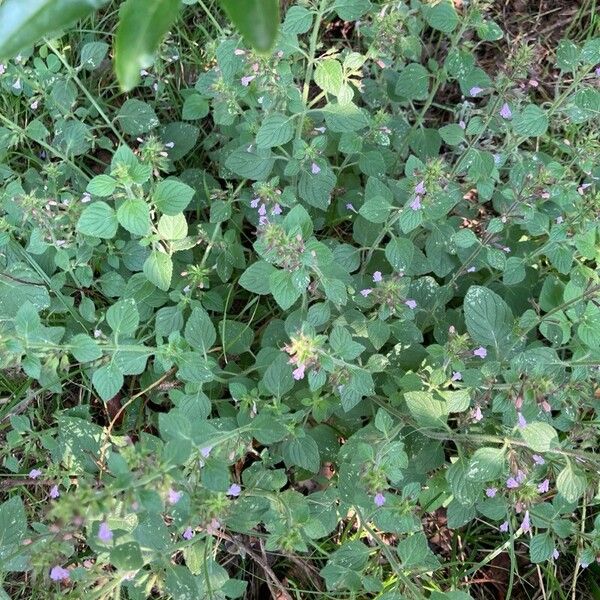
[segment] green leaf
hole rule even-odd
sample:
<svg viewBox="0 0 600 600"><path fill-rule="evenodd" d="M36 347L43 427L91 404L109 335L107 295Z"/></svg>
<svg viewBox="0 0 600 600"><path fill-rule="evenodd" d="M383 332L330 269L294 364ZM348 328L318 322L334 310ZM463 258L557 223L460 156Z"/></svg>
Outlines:
<svg viewBox="0 0 600 600"><path fill-rule="evenodd" d="M140 548L138 542L129 542L119 545L110 550L110 555L109 557L111 564L117 568L125 571L136 570L140 569L144 563Z"/></svg>
<svg viewBox="0 0 600 600"><path fill-rule="evenodd" d="M332 132L340 133L357 131L367 126L369 121L363 110L352 103L348 102L343 104L337 103L331 103L326 105L323 110L325 120L327 125Z"/></svg>
<svg viewBox="0 0 600 600"><path fill-rule="evenodd" d="M225 162L225 167L241 177L257 181L265 180L270 174L274 164L275 160L269 149L257 150L243 146L232 152L227 158Z"/></svg>
<svg viewBox="0 0 600 600"><path fill-rule="evenodd" d="M170 215L162 215L158 223L158 232L161 238L165 240L175 241L184 239L188 233L188 225L184 213L180 213L172 216Z"/></svg>
<svg viewBox="0 0 600 600"><path fill-rule="evenodd" d="M139 325L139 313L134 299L128 298L117 302L108 308L106 315L106 319L109 325L114 332L120 334L133 334Z"/></svg>
<svg viewBox="0 0 600 600"><path fill-rule="evenodd" d="M104 42L90 42L83 45L80 55L80 66L86 70L91 71L99 67L109 50L109 45Z"/></svg>
<svg viewBox="0 0 600 600"><path fill-rule="evenodd" d="M76 360L82 363L90 362L99 359L102 355L102 350L95 340L86 334L81 333L73 336L69 342L69 348Z"/></svg>
<svg viewBox="0 0 600 600"><path fill-rule="evenodd" d="M315 71L314 78L315 83L324 91L329 94L338 95L343 83L343 72L342 65L335 59L328 58L319 62Z"/></svg>
<svg viewBox="0 0 600 600"><path fill-rule="evenodd" d="M280 18L279 13L279 0L219 0L227 15L242 35L247 44L260 52L266 53L273 47L277 35Z"/></svg>
<svg viewBox="0 0 600 600"><path fill-rule="evenodd" d="M474 453L471 459L466 475L470 480L483 482L492 481L498 478L504 469L505 463L505 455L504 450L497 448L479 448Z"/></svg>
<svg viewBox="0 0 600 600"><path fill-rule="evenodd" d="M159 210L164 214L173 216L184 211L187 207L192 199L195 193L194 189L174 178L169 178L158 183L154 192L153 200Z"/></svg>
<svg viewBox="0 0 600 600"><path fill-rule="evenodd" d="M150 231L150 217L149 206L144 200L136 199L126 199L117 210L117 218L122 227L134 235L144 236Z"/></svg>
<svg viewBox="0 0 600 600"><path fill-rule="evenodd" d="M286 355L280 353L274 361L268 366L264 376L262 382L266 389L273 395L280 398L294 387L294 381L292 375L292 368Z"/></svg>
<svg viewBox="0 0 600 600"><path fill-rule="evenodd" d="M600 310L594 303L590 302L586 307L584 314L580 323L577 328L577 333L582 342L591 349L596 350L600 349Z"/></svg>
<svg viewBox="0 0 600 600"><path fill-rule="evenodd" d="M123 91L130 91L140 82L140 70L149 68L154 63L154 55L163 37L167 32L179 13L180 0L127 0L120 6L119 19L115 40L115 69L120 86Z"/></svg>
<svg viewBox="0 0 600 600"><path fill-rule="evenodd" d="M99 368L93 373L92 380L93 385L101 399L106 402L114 397L119 391L123 385L124 381L123 373L112 363Z"/></svg>
<svg viewBox="0 0 600 600"><path fill-rule="evenodd" d="M451 33L457 26L459 19L453 4L448 0L442 0L441 2L431 5L423 5L422 10L426 21L432 28L445 33Z"/></svg>
<svg viewBox="0 0 600 600"><path fill-rule="evenodd" d="M535 421L528 424L520 430L522 436L528 445L530 449L536 452L546 452L559 446L559 441L557 432L552 426L547 423Z"/></svg>
<svg viewBox="0 0 600 600"><path fill-rule="evenodd" d="M116 187L116 180L112 177L104 173L93 178L87 185L86 190L88 193L99 197L107 197L112 195Z"/></svg>
<svg viewBox="0 0 600 600"><path fill-rule="evenodd" d="M162 252L154 250L151 253L145 261L143 267L143 271L149 281L155 285L160 289L166 291L169 289L171 281L173 269L173 264L170 256Z"/></svg>
<svg viewBox="0 0 600 600"><path fill-rule="evenodd" d="M282 32L286 34L302 34L307 32L310 30L312 23L312 13L302 6L291 6L286 13L284 22L282 26Z"/></svg>
<svg viewBox="0 0 600 600"><path fill-rule="evenodd" d="M0 506L0 572L5 573L13 570L17 571L21 571L25 570L22 565L27 563L24 558L19 555L19 548L22 540L27 534L27 519L23 503L19 495L15 495Z"/></svg>
<svg viewBox="0 0 600 600"><path fill-rule="evenodd" d="M531 561L537 564L544 562L550 559L552 556L555 546L553 538L547 533L541 533L533 536L530 541L530 545L529 549Z"/></svg>
<svg viewBox="0 0 600 600"><path fill-rule="evenodd" d="M286 441L282 445L282 455L287 466L298 466L314 473L318 473L320 466L320 456L318 447L316 441L309 435L304 437L296 438Z"/></svg>
<svg viewBox="0 0 600 600"><path fill-rule="evenodd" d="M271 293L270 280L270 275L277 271L272 265L264 261L259 261L249 266L242 274L239 280L239 284L245 289L253 293L261 295L266 295Z"/></svg>
<svg viewBox="0 0 600 600"><path fill-rule="evenodd" d="M91 204L85 208L80 217L77 224L77 230L86 235L106 239L110 239L114 237L118 228L118 220L114 209L102 201L98 201Z"/></svg>
<svg viewBox="0 0 600 600"><path fill-rule="evenodd" d="M292 275L290 272L283 270L277 270L270 275L269 280L270 293L271 293L278 304L283 310L286 310L292 306L301 295L300 291L295 286L292 279Z"/></svg>
<svg viewBox="0 0 600 600"><path fill-rule="evenodd" d="M530 104L521 112L515 115L512 123L514 132L519 135L527 137L536 137L544 135L548 129L549 121L545 112L536 105Z"/></svg>
<svg viewBox="0 0 600 600"><path fill-rule="evenodd" d="M405 393L405 401L410 412L419 426L439 428L446 423L446 418L448 414L447 407L445 402L434 398L433 393L422 391L411 391Z"/></svg>
<svg viewBox="0 0 600 600"><path fill-rule="evenodd" d="M586 479L579 469L573 467L571 463L568 463L558 475L556 481L557 488L560 494L569 502L575 502L582 496L586 489L587 485Z"/></svg>
<svg viewBox="0 0 600 600"><path fill-rule="evenodd" d="M28 47L38 42L44 37L72 24L98 9L105 4L107 0L5 0L0 6L0 58L11 58Z"/></svg>
<svg viewBox="0 0 600 600"><path fill-rule="evenodd" d="M133 136L137 136L146 133L159 126L160 122L155 112L151 106L145 102L135 99L128 99L122 106L118 112L117 119L125 133Z"/></svg>
<svg viewBox="0 0 600 600"><path fill-rule="evenodd" d="M282 146L293 138L294 132L293 124L291 118L278 113L269 115L265 118L257 134L256 140L258 149L267 149L278 146Z"/></svg>
<svg viewBox="0 0 600 600"><path fill-rule="evenodd" d="M486 346L493 346L498 352L502 343L507 340L511 332L514 319L511 310L503 299L496 293L486 288L479 286L470 286L464 300L464 310L466 327L474 342Z"/></svg>
<svg viewBox="0 0 600 600"><path fill-rule="evenodd" d="M395 93L400 96L409 100L423 100L427 99L429 91L429 73L426 68L416 62L408 65L402 70L397 79L395 89Z"/></svg>
<svg viewBox="0 0 600 600"><path fill-rule="evenodd" d="M199 94L193 94L185 98L182 111L182 118L185 120L195 120L204 118L209 112L208 101Z"/></svg>
<svg viewBox="0 0 600 600"><path fill-rule="evenodd" d="M207 312L202 307L195 307L192 312L186 324L184 334L185 339L193 348L206 354L212 347L216 340L216 330Z"/></svg>

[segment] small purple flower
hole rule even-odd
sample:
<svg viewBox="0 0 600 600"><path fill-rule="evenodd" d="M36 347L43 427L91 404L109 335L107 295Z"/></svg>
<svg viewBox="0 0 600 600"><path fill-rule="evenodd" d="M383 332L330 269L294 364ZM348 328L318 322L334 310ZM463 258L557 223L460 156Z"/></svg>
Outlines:
<svg viewBox="0 0 600 600"><path fill-rule="evenodd" d="M212 450L212 447L210 446L206 447L204 447L200 449L200 452L203 458L208 458Z"/></svg>
<svg viewBox="0 0 600 600"><path fill-rule="evenodd" d="M251 208L252 208L256 209L258 206L260 202L260 197L255 197L250 203Z"/></svg>
<svg viewBox="0 0 600 600"><path fill-rule="evenodd" d="M184 539L189 540L194 536L194 533L191 527L188 526L183 533L182 536Z"/></svg>
<svg viewBox="0 0 600 600"><path fill-rule="evenodd" d="M177 491L171 488L168 492L168 500L169 504L173 505L178 503L183 495L181 491Z"/></svg>
<svg viewBox="0 0 600 600"><path fill-rule="evenodd" d="M42 471L38 469L35 468L31 470L28 475L28 478L34 480L38 478L42 473Z"/></svg>
<svg viewBox="0 0 600 600"><path fill-rule="evenodd" d="M582 561L580 561L580 565L582 569L584 569L588 568L589 565L590 564Z"/></svg>
<svg viewBox="0 0 600 600"><path fill-rule="evenodd" d="M552 557L555 561L556 560L558 559L560 555L559 551L555 548L554 549L552 553Z"/></svg>
<svg viewBox="0 0 600 600"><path fill-rule="evenodd" d="M272 213L274 215L278 215L282 214L282 210L281 206L277 203L273 206Z"/></svg>
<svg viewBox="0 0 600 600"><path fill-rule="evenodd" d="M483 89L477 86L473 86L469 91L469 95L473 97L475 97L480 94L483 90Z"/></svg>
<svg viewBox="0 0 600 600"><path fill-rule="evenodd" d="M517 481L514 477L511 477L507 479L506 483L506 487L509 489L515 489L519 487L519 483Z"/></svg>
<svg viewBox="0 0 600 600"><path fill-rule="evenodd" d="M524 482L526 478L526 474L521 470L519 468L518 472L517 470L516 481L520 484Z"/></svg>
<svg viewBox="0 0 600 600"><path fill-rule="evenodd" d="M58 490L58 485L54 485L51 489L49 494L50 496L50 498L55 499L59 497L60 495L59 488Z"/></svg>
<svg viewBox="0 0 600 600"><path fill-rule="evenodd" d="M237 483L233 483L229 488L227 492L227 495L234 497L238 497L239 496L241 492L241 488Z"/></svg>
<svg viewBox="0 0 600 600"><path fill-rule="evenodd" d="M549 490L549 479L545 479L538 485L537 489L540 494L547 493Z"/></svg>
<svg viewBox="0 0 600 600"><path fill-rule="evenodd" d="M377 507L381 507L386 501L385 496L380 492L378 492L374 497L374 502Z"/></svg>
<svg viewBox="0 0 600 600"><path fill-rule="evenodd" d="M405 305L408 306L409 309L414 310L417 306L417 302L413 299L408 299L405 301Z"/></svg>
<svg viewBox="0 0 600 600"><path fill-rule="evenodd" d="M473 351L473 355L479 357L483 359L487 356L487 351L484 347L480 346L480 347L476 349Z"/></svg>
<svg viewBox="0 0 600 600"><path fill-rule="evenodd" d="M304 378L305 376L305 365L301 364L297 368L293 370L293 378L296 380L300 380Z"/></svg>
<svg viewBox="0 0 600 600"><path fill-rule="evenodd" d="M476 269L473 265L473 267L469 267L467 270L468 273L471 273L476 271Z"/></svg>
<svg viewBox="0 0 600 600"><path fill-rule="evenodd" d="M64 568L60 566L54 566L50 572L50 578L54 581L60 581L64 580L69 579L70 575L69 570Z"/></svg>
<svg viewBox="0 0 600 600"><path fill-rule="evenodd" d="M496 487L491 487L486 489L486 495L488 498L492 498L496 496L497 491L498 491Z"/></svg>
<svg viewBox="0 0 600 600"><path fill-rule="evenodd" d="M102 542L107 543L111 541L113 537L113 533L109 526L106 522L102 522L99 527L98 533L98 537Z"/></svg>
<svg viewBox="0 0 600 600"><path fill-rule="evenodd" d="M500 116L504 119L510 119L512 116L512 112L508 104L509 103L504 103L499 112Z"/></svg>
<svg viewBox="0 0 600 600"><path fill-rule="evenodd" d="M266 214L266 207L264 203L262 204L261 204L258 210L258 214L261 216L265 216Z"/></svg>
<svg viewBox="0 0 600 600"><path fill-rule="evenodd" d="M373 281L377 283L382 281L383 280L382 273L379 271L375 271L373 275Z"/></svg>
<svg viewBox="0 0 600 600"><path fill-rule="evenodd" d="M541 466L545 464L545 461L543 457L539 455L535 454L533 454L532 457L533 460L536 466Z"/></svg>
<svg viewBox="0 0 600 600"><path fill-rule="evenodd" d="M462 380L462 376L461 372L454 371L456 372L453 372L451 380L454 381L458 381Z"/></svg>
<svg viewBox="0 0 600 600"><path fill-rule="evenodd" d="M354 211L355 213L355 209L352 203L347 203L345 206L347 210Z"/></svg>
<svg viewBox="0 0 600 600"><path fill-rule="evenodd" d="M419 196L425 195L426 191L424 181L420 181L415 187L414 189L414 193Z"/></svg>
<svg viewBox="0 0 600 600"><path fill-rule="evenodd" d="M595 70L595 75L598 77L600 77L600 67L597 67Z"/></svg>
<svg viewBox="0 0 600 600"><path fill-rule="evenodd" d="M518 419L518 427L522 429L526 427L527 426L527 422L525 418L521 412L519 412L517 413Z"/></svg>
<svg viewBox="0 0 600 600"><path fill-rule="evenodd" d="M499 528L500 532L504 532L503 533L507 532L509 528L509 524L508 521L504 521L500 526Z"/></svg>
<svg viewBox="0 0 600 600"><path fill-rule="evenodd" d="M523 532L527 533L531 531L531 526L529 512L530 511L526 511L523 519L521 524L521 528Z"/></svg>
<svg viewBox="0 0 600 600"><path fill-rule="evenodd" d="M318 164L317 165L314 161L311 165L311 173L314 175L320 173L321 169Z"/></svg>
<svg viewBox="0 0 600 600"><path fill-rule="evenodd" d="M412 201L409 206L414 211L416 211L422 208L421 201L421 197L419 196L415 196L415 197Z"/></svg>
<svg viewBox="0 0 600 600"><path fill-rule="evenodd" d="M248 87L250 83L254 80L256 76L254 75L250 75L252 76L245 76L240 79L242 86L247 87Z"/></svg>
<svg viewBox="0 0 600 600"><path fill-rule="evenodd" d="M562 224L564 222L564 218L562 216L558 216L556 219L556 224Z"/></svg>
<svg viewBox="0 0 600 600"><path fill-rule="evenodd" d="M499 165L501 163L502 159L502 155L497 153L493 155L494 163L495 165Z"/></svg>
<svg viewBox="0 0 600 600"><path fill-rule="evenodd" d="M481 421L483 419L483 415L480 406L478 406L473 410L472 414L472 418L477 422Z"/></svg>
<svg viewBox="0 0 600 600"><path fill-rule="evenodd" d="M372 289L371 288L368 288L361 290L360 293L363 297L367 297L372 291Z"/></svg>

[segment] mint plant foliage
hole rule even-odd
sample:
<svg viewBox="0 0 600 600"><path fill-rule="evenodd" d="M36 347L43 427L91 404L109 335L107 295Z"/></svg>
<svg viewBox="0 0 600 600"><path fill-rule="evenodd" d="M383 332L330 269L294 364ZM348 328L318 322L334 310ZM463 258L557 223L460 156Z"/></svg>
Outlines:
<svg viewBox="0 0 600 600"><path fill-rule="evenodd" d="M493 557L502 553L515 579L551 586L566 576L575 593L599 557L597 410L600 386L599 177L600 38L590 35L561 40L540 58L541 39L529 45L506 36L488 1L371 3L367 0L308 0L286 7L272 52L256 52L218 21L190 29L199 8L189 0L167 38L159 26L143 54L159 43L154 63L127 63L127 79L142 82L131 97L120 95L110 67L111 20L49 38L0 65L0 434L0 598L186 598L301 597L454 600L479 597ZM117 35L117 54L131 50L130 41Z"/></svg>

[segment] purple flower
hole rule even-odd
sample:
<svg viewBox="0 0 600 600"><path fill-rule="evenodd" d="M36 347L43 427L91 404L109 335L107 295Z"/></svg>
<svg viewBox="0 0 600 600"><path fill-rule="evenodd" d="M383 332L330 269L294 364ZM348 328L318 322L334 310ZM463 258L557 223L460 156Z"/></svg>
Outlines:
<svg viewBox="0 0 600 600"><path fill-rule="evenodd" d="M412 201L409 206L414 211L416 211L422 208L421 201L421 197L419 196L415 196L415 197Z"/></svg>
<svg viewBox="0 0 600 600"><path fill-rule="evenodd" d="M533 454L532 457L533 460L536 466L541 466L545 464L545 461L543 457L539 455L535 454Z"/></svg>
<svg viewBox="0 0 600 600"><path fill-rule="evenodd" d="M254 80L256 76L254 75L250 75L252 76L245 76L240 79L242 86L246 87Z"/></svg>
<svg viewBox="0 0 600 600"><path fill-rule="evenodd" d="M582 569L584 569L588 568L589 565L590 564L582 561L580 561L580 565Z"/></svg>
<svg viewBox="0 0 600 600"><path fill-rule="evenodd" d="M60 566L54 566L50 572L50 578L54 581L58 581L65 580L69 578L70 574L69 570L64 568Z"/></svg>
<svg viewBox="0 0 600 600"><path fill-rule="evenodd" d="M467 270L468 273L471 273L476 271L476 269L473 265L473 267L469 267Z"/></svg>
<svg viewBox="0 0 600 600"><path fill-rule="evenodd" d="M529 512L530 511L526 511L523 520L521 524L521 528L523 532L527 533L531 531L531 526Z"/></svg>
<svg viewBox="0 0 600 600"><path fill-rule="evenodd" d="M466 129L466 124L464 120L460 120L458 124L461 129Z"/></svg>
<svg viewBox="0 0 600 600"><path fill-rule="evenodd" d="M472 417L477 423L483 419L483 415L480 407L478 406L473 410Z"/></svg>
<svg viewBox="0 0 600 600"><path fill-rule="evenodd" d="M31 470L28 475L29 479L35 480L36 479L42 474L42 471L38 469L35 468Z"/></svg>
<svg viewBox="0 0 600 600"><path fill-rule="evenodd" d="M373 275L373 281L377 283L377 282L381 282L383 280L382 273L379 271L375 271Z"/></svg>
<svg viewBox="0 0 600 600"><path fill-rule="evenodd" d="M408 299L405 301L405 305L409 308L413 310L417 307L417 302L413 299Z"/></svg>
<svg viewBox="0 0 600 600"><path fill-rule="evenodd" d="M363 297L367 297L372 291L372 289L371 288L368 288L361 290L360 293Z"/></svg>
<svg viewBox="0 0 600 600"><path fill-rule="evenodd" d="M521 429L526 427L527 426L527 422L521 412L519 412L517 413L518 417L518 427L521 428Z"/></svg>
<svg viewBox="0 0 600 600"><path fill-rule="evenodd" d="M558 216L556 219L556 224L562 224L564 222L564 218L562 216Z"/></svg>
<svg viewBox="0 0 600 600"><path fill-rule="evenodd" d="M499 528L500 532L507 532L509 528L509 524L508 521L504 521L500 526Z"/></svg>
<svg viewBox="0 0 600 600"><path fill-rule="evenodd" d="M272 209L272 214L275 215L279 215L282 213L282 209L280 205L277 202Z"/></svg>
<svg viewBox="0 0 600 600"><path fill-rule="evenodd" d="M266 214L266 207L264 203L262 203L258 210L258 214L261 216L265 216Z"/></svg>
<svg viewBox="0 0 600 600"><path fill-rule="evenodd" d="M426 193L426 189L425 186L424 181L420 181L415 187L414 192L416 195L421 196Z"/></svg>
<svg viewBox="0 0 600 600"><path fill-rule="evenodd" d="M487 351L484 347L480 346L480 347L474 350L473 353L474 356L477 356L483 359L487 356Z"/></svg>
<svg viewBox="0 0 600 600"><path fill-rule="evenodd" d="M559 551L555 548L552 553L552 557L555 561L556 560L558 559L560 555Z"/></svg>
<svg viewBox="0 0 600 600"><path fill-rule="evenodd" d="M314 175L320 173L321 169L318 164L317 165L314 161L311 165L311 173Z"/></svg>
<svg viewBox="0 0 600 600"><path fill-rule="evenodd" d="M519 483L517 481L514 477L511 477L507 479L506 483L506 487L509 489L515 489L519 487Z"/></svg>
<svg viewBox="0 0 600 600"><path fill-rule="evenodd" d="M352 203L347 203L345 206L347 210L354 211L355 211L355 209Z"/></svg>
<svg viewBox="0 0 600 600"><path fill-rule="evenodd" d="M109 526L106 522L102 522L99 527L98 533L98 537L102 542L107 543L111 541L113 537L113 533Z"/></svg>
<svg viewBox="0 0 600 600"><path fill-rule="evenodd" d="M50 496L50 498L55 499L59 497L60 495L59 488L58 490L58 485L54 485L51 489L49 494Z"/></svg>
<svg viewBox="0 0 600 600"><path fill-rule="evenodd" d="M595 70L595 75L598 77L600 77L600 67L597 67Z"/></svg>
<svg viewBox="0 0 600 600"><path fill-rule="evenodd" d="M252 208L256 209L261 200L260 197L255 197L250 203L251 208Z"/></svg>
<svg viewBox="0 0 600 600"><path fill-rule="evenodd" d="M497 488L493 487L491 487L486 489L486 495L488 498L492 498L496 496L497 490Z"/></svg>
<svg viewBox="0 0 600 600"><path fill-rule="evenodd" d="M171 487L168 492L168 500L169 504L173 505L178 503L182 496L182 492L174 490Z"/></svg>
<svg viewBox="0 0 600 600"><path fill-rule="evenodd" d="M480 94L483 90L483 89L477 86L473 86L469 91L469 95L475 97Z"/></svg>
<svg viewBox="0 0 600 600"><path fill-rule="evenodd" d="M204 447L200 449L200 452L203 458L208 458L212 450L212 447L208 446L209 447Z"/></svg>
<svg viewBox="0 0 600 600"><path fill-rule="evenodd" d="M547 493L549 490L549 479L546 479L540 483L537 488L537 489L540 494Z"/></svg>
<svg viewBox="0 0 600 600"><path fill-rule="evenodd" d="M188 526L183 533L182 536L184 539L189 540L194 536L194 533L191 527Z"/></svg>
<svg viewBox="0 0 600 600"><path fill-rule="evenodd" d="M455 372L457 371L453 372L451 380L454 381L458 381L462 380L462 374L459 372Z"/></svg>
<svg viewBox="0 0 600 600"><path fill-rule="evenodd" d="M374 502L377 507L381 507L386 501L385 496L380 492L378 492L374 497Z"/></svg>
<svg viewBox="0 0 600 600"><path fill-rule="evenodd" d="M526 477L525 473L521 470L520 469L517 471L516 480L519 484L520 484L524 482L526 478Z"/></svg>
<svg viewBox="0 0 600 600"><path fill-rule="evenodd" d="M512 116L512 112L508 104L504 103L499 112L500 116L504 119L510 119Z"/></svg>
<svg viewBox="0 0 600 600"><path fill-rule="evenodd" d="M305 365L301 364L297 368L293 370L293 378L296 380L300 380L304 378L305 376Z"/></svg>
<svg viewBox="0 0 600 600"><path fill-rule="evenodd" d="M238 497L239 496L241 492L241 488L237 483L233 483L229 488L227 492L227 495L234 497Z"/></svg>

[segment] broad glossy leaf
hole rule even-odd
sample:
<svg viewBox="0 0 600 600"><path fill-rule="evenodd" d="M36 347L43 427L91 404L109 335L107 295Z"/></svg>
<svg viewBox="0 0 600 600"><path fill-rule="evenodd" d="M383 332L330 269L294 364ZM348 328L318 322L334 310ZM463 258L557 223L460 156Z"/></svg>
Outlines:
<svg viewBox="0 0 600 600"><path fill-rule="evenodd" d="M57 31L83 18L106 3L106 0L7 0L0 5L0 58L4 57L9 58L15 55L20 51L39 41L45 36Z"/></svg>
<svg viewBox="0 0 600 600"><path fill-rule="evenodd" d="M127 0L122 6L120 12L120 18L115 41L115 68L118 80L123 91L129 91L137 85L140 79L140 71L151 66L154 61L154 55L162 39L178 15L181 0Z"/></svg>
<svg viewBox="0 0 600 600"><path fill-rule="evenodd" d="M279 0L220 0L227 15L242 35L246 43L262 53L270 50L274 44L277 34L279 22Z"/></svg>

